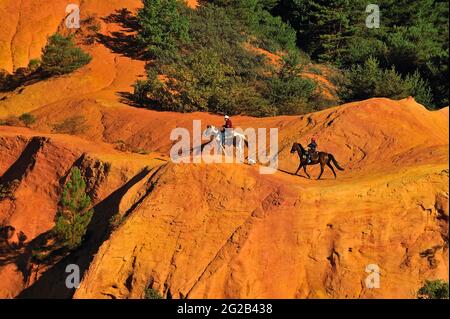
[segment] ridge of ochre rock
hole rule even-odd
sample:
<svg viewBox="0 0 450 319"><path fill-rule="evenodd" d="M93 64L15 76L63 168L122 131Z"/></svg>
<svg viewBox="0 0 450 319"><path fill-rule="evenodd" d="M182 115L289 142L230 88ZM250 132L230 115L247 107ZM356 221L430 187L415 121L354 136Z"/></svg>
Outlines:
<svg viewBox="0 0 450 319"><path fill-rule="evenodd" d="M412 99L397 101L386 99L372 99L348 104L315 113L299 116L286 116L266 118L257 118L238 116L234 117L234 123L241 128L279 128L280 169L291 171L296 169L298 158L289 154L293 142L307 143L311 136L317 136L320 149L334 154L339 162L351 170L342 174L376 174L382 165L384 170L397 169L418 163L434 163L445 162L448 158L448 115L444 110L430 112ZM173 143L170 139L171 131L178 126L192 131L193 120L201 120L204 129L208 123L219 127L222 117L203 113L181 114L123 107L102 107L99 103L92 104L87 101L78 104L72 102L67 106L57 104L51 107L45 107L35 112L38 119L36 128L50 133L52 125L60 122L75 112L88 120L88 128L79 135L85 138L113 143L122 141L136 149L157 151L168 155Z"/></svg>
<svg viewBox="0 0 450 319"><path fill-rule="evenodd" d="M326 187L289 184L295 181L282 176L260 177L256 169L208 165L170 165L164 169L148 197L140 203L123 224L99 250L74 297L79 298L141 298L148 284L170 298L415 298L415 292L424 278L446 278L448 270L448 218L436 209L440 197L448 198L448 169L429 167L418 172L414 170L368 182L341 183ZM365 267L370 264L378 264L381 270L382 288L375 290L365 289ZM423 257L423 251L434 250L430 256Z"/></svg>
<svg viewBox="0 0 450 319"><path fill-rule="evenodd" d="M1 128L2 144L12 154L2 166L5 171L32 140L46 141L34 154L43 160L47 157L46 148L53 147L51 155L66 158L67 167L55 175L53 167L37 161L27 175L40 174L34 178L55 198L45 200L56 206L57 192L52 184L60 180L75 161L85 154L93 160L80 161L98 167L98 161L111 163L111 172L97 184L96 218L91 226L89 238L80 250L54 266L33 268L29 278L24 278L13 262L0 267L0 273L12 279L3 283L2 296L72 298L72 292L61 286L64 281L66 262L82 265L83 281L73 298L140 298L148 284L169 298L327 298L414 298L414 293L424 279L447 278L448 266L448 162L417 163L389 172L379 171L375 174L351 174L339 180L311 181L281 172L274 175L261 176L257 167L214 164L165 164L154 155L144 156L117 152L109 144L92 144L76 137L40 134L25 129ZM381 269L383 289L371 290L364 287L365 267L369 264L378 264ZM125 216L123 224L109 236L106 230L109 219L115 212ZM7 220L20 231L22 211L13 210ZM56 211L52 207L41 212L50 221ZM20 187L31 187L33 178L21 181ZM16 192L17 201L24 201L19 188Z"/></svg>

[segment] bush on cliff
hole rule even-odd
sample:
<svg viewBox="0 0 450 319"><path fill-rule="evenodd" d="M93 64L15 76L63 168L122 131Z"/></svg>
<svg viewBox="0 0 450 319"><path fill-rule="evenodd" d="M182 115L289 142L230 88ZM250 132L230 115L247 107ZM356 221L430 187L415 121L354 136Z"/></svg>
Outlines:
<svg viewBox="0 0 450 319"><path fill-rule="evenodd" d="M145 294L144 298L147 299L163 299L163 297L159 292L154 289L150 288L148 288L145 290Z"/></svg>
<svg viewBox="0 0 450 319"><path fill-rule="evenodd" d="M74 71L89 63L92 58L89 54L85 53L82 49L76 46L72 37L66 37L57 33L50 37L47 44L42 53L42 59L40 67L44 74L48 76L53 76L66 74Z"/></svg>
<svg viewBox="0 0 450 319"><path fill-rule="evenodd" d="M428 279L423 286L418 290L418 298L421 299L449 299L449 284L441 280L428 281Z"/></svg>
<svg viewBox="0 0 450 319"><path fill-rule="evenodd" d="M91 200L86 193L86 184L82 176L79 168L73 168L70 174L70 178L64 187L60 202L60 206L56 218L56 224L53 230L54 234L60 243L65 247L69 249L74 249L80 245L86 233L87 228L91 220L94 211L91 208Z"/></svg>

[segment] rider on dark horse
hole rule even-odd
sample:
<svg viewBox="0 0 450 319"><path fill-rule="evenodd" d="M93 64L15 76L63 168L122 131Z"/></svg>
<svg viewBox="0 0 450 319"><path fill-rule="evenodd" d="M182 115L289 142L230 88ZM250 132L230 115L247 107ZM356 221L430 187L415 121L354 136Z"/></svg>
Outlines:
<svg viewBox="0 0 450 319"><path fill-rule="evenodd" d="M225 115L224 117L225 123L222 127L222 144L225 145L226 139L226 135L228 129L229 131L233 129L233 125L231 119L228 115Z"/></svg>
<svg viewBox="0 0 450 319"><path fill-rule="evenodd" d="M307 157L308 163L309 165L312 161L312 155L316 153L317 149L318 146L315 138L311 138L311 141L309 145L308 146L308 153Z"/></svg>

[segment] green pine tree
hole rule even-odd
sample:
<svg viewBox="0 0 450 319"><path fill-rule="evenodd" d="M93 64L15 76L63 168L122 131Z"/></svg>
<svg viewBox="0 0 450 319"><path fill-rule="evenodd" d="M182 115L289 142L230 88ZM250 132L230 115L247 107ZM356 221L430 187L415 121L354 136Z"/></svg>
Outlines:
<svg viewBox="0 0 450 319"><path fill-rule="evenodd" d="M425 0L421 1L399 0L381 0L376 2L380 10L380 29L370 29L366 27L365 21L368 15L365 11L369 2L360 0L280 0L280 2L272 11L280 16L291 24L297 32L297 43L299 47L309 53L313 59L329 62L347 69L351 69L358 65L364 65L367 60L372 57L377 59L380 68L388 71L394 68L402 76L414 77L417 71L431 89L431 99L423 89L420 94L422 103L431 108L440 108L448 105L449 85L446 79L448 75L449 39L449 2L440 0Z"/></svg>
<svg viewBox="0 0 450 319"><path fill-rule="evenodd" d="M181 45L189 41L189 21L187 17L182 14L183 4L180 0L143 0L143 8L139 11L138 15L139 31L137 39L142 45L146 47L152 58L171 58L178 50Z"/></svg>
<svg viewBox="0 0 450 319"><path fill-rule="evenodd" d="M53 230L56 237L62 245L69 249L74 249L81 244L93 214L93 210L91 208L91 199L86 193L86 185L81 173L80 169L75 167L72 170L70 174L70 179L64 187L60 202L60 208L56 217L56 224Z"/></svg>
<svg viewBox="0 0 450 319"><path fill-rule="evenodd" d="M365 6L363 1L359 0L282 0L275 11L279 14L293 26L297 30L299 47L306 51L314 58L324 61L333 61L339 63L348 49L348 42L364 24L364 20Z"/></svg>
<svg viewBox="0 0 450 319"><path fill-rule="evenodd" d="M63 35L56 33L49 38L48 43L43 50L42 57L41 68L44 73L49 76L61 75L72 72L87 64L91 61L92 57L74 44L72 37L64 37Z"/></svg>

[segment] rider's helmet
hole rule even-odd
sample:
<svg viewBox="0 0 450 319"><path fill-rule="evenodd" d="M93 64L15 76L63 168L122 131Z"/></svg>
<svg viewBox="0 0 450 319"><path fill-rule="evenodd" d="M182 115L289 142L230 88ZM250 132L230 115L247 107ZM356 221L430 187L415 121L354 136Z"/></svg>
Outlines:
<svg viewBox="0 0 450 319"><path fill-rule="evenodd" d="M224 118L225 120L229 120L231 118L227 115L225 115Z"/></svg>
<svg viewBox="0 0 450 319"><path fill-rule="evenodd" d="M316 138L314 137L312 137L311 140L311 142L316 142Z"/></svg>

